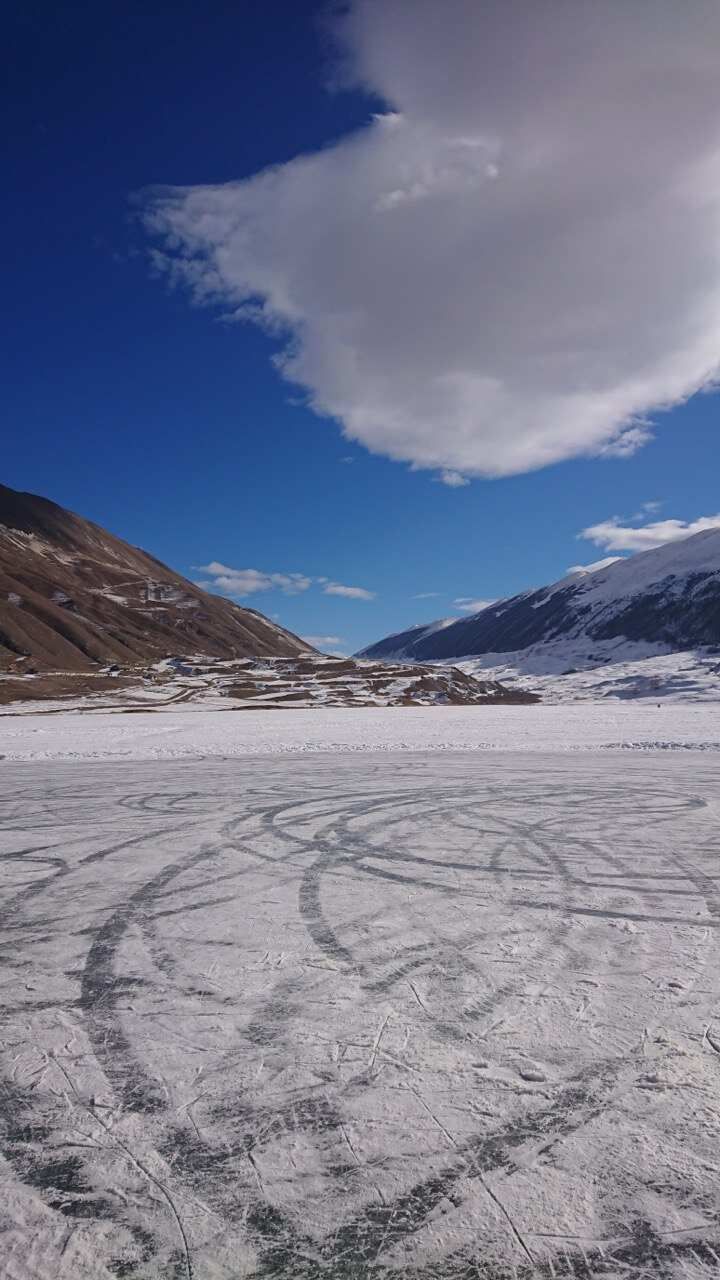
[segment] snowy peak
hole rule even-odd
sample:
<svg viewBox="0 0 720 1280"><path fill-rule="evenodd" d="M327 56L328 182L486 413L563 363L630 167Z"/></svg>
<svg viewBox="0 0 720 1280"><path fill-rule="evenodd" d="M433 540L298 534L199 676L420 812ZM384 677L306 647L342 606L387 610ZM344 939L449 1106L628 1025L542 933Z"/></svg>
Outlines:
<svg viewBox="0 0 720 1280"><path fill-rule="evenodd" d="M391 636L363 650L363 656L432 660L521 651L529 647L562 641L608 641L618 639L658 646L667 652L720 644L720 529L710 529L673 543L629 557L610 559L575 571L552 585L497 602L476 614L438 629L437 624Z"/></svg>
<svg viewBox="0 0 720 1280"><path fill-rule="evenodd" d="M679 582L695 575L720 575L720 529L709 529L688 538L628 557L610 558L569 575L547 590L554 591L574 584L587 599L605 599L609 600L634 596L658 586L670 585L670 579Z"/></svg>

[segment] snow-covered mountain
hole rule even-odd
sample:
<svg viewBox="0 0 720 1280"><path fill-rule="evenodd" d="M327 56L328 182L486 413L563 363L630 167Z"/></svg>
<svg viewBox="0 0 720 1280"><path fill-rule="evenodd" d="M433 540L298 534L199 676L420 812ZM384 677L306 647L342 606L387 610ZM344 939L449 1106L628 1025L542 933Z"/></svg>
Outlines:
<svg viewBox="0 0 720 1280"><path fill-rule="evenodd" d="M539 657L544 652L556 654L558 661L577 667L609 660L608 653L622 649L638 656L720 645L720 529L710 529L673 543L626 558L602 562L592 570L579 570L550 585L499 601L470 617L415 627L386 638L364 649L359 656L426 661L524 652L532 648Z"/></svg>
<svg viewBox="0 0 720 1280"><path fill-rule="evenodd" d="M45 670L90 671L103 663L138 664L179 652L202 653L225 659L263 655L287 657L312 653L312 647L257 612L206 592L138 548L129 545L97 525L44 498L0 486L0 671Z"/></svg>

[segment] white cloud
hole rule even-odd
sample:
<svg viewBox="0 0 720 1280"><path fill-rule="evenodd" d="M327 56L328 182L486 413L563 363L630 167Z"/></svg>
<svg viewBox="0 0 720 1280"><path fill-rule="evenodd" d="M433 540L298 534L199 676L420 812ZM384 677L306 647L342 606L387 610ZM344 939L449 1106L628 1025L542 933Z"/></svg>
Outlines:
<svg viewBox="0 0 720 1280"><path fill-rule="evenodd" d="M615 517L587 528L578 536L606 549L633 552L648 550L670 542L677 541L703 531L714 528L720 528L720 514L712 516L702 517L690 522L674 519L653 522L639 527L632 527L621 523L619 518Z"/></svg>
<svg viewBox="0 0 720 1280"><path fill-rule="evenodd" d="M351 586L330 582L323 589L325 594L329 595L369 601L375 598L375 593L364 588L356 586Z"/></svg>
<svg viewBox="0 0 720 1280"><path fill-rule="evenodd" d="M334 647L345 642L341 636L327 635L305 635L300 637L307 643L318 649L323 649L329 647Z"/></svg>
<svg viewBox="0 0 720 1280"><path fill-rule="evenodd" d="M244 597L259 592L279 590L288 595L296 595L304 592L313 586L321 587L324 594L362 600L371 600L375 598L375 593L359 586L349 586L333 582L324 576L312 577L296 572L290 573L266 572L251 568L237 569L216 561L194 567L207 575L208 579L195 583L202 588L232 596Z"/></svg>
<svg viewBox="0 0 720 1280"><path fill-rule="evenodd" d="M456 471L452 470L444 470L436 477L437 481L449 487L454 488L463 487L469 484L469 479Z"/></svg>
<svg viewBox="0 0 720 1280"><path fill-rule="evenodd" d="M205 589L217 591L234 596L245 596L256 593L275 589L289 595L299 594L307 590L313 584L313 579L300 573L268 573L254 569L236 569L216 561L195 568L211 576L210 580L202 583Z"/></svg>
<svg viewBox="0 0 720 1280"><path fill-rule="evenodd" d="M341 23L346 83L362 84L388 104L367 126L326 148L233 183L153 191L148 198L148 225L157 237L156 265L189 285L198 303L217 302L235 317L265 326L285 345L277 364L286 378L306 389L311 406L341 422L346 436L387 457L464 476L515 474L580 454L630 454L648 439L647 415L681 401L717 377L720 346L720 110L717 57L720 40L720 6L714 1L522 0L487 5L474 0L355 0Z"/></svg>
<svg viewBox="0 0 720 1280"><path fill-rule="evenodd" d="M477 613L495 603L495 599L479 599L464 597L454 599L453 604L459 608L462 612L473 613Z"/></svg>
<svg viewBox="0 0 720 1280"><path fill-rule="evenodd" d="M627 518L628 523L633 523L640 522L646 519L648 515L654 514L661 509L662 502L655 500L643 502L638 510L631 516Z"/></svg>
<svg viewBox="0 0 720 1280"><path fill-rule="evenodd" d="M416 599L425 599L438 598L441 593L437 592L424 592L416 594L411 598Z"/></svg>

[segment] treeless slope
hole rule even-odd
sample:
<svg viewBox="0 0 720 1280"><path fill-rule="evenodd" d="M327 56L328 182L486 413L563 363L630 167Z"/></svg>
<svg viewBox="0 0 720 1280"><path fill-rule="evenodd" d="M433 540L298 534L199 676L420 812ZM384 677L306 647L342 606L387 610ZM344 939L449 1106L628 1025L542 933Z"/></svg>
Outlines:
<svg viewBox="0 0 720 1280"><path fill-rule="evenodd" d="M310 646L256 612L202 590L142 550L135 548L98 526L39 496L17 492L0 484L0 669L17 669L19 664L44 669L87 670L99 663L137 664L173 653L202 653L223 659L264 655L286 657L313 652Z"/></svg>

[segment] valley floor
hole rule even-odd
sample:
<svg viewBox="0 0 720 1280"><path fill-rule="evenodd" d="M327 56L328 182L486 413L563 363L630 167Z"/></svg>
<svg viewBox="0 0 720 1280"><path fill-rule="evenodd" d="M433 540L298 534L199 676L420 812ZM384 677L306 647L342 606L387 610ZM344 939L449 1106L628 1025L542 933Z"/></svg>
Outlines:
<svg viewBox="0 0 720 1280"><path fill-rule="evenodd" d="M146 711L35 710L29 702L0 715L0 760L163 760L326 752L335 753L453 751L500 751L669 750L720 751L720 704L633 702L608 701L514 706L328 708L243 710L193 708Z"/></svg>
<svg viewBox="0 0 720 1280"><path fill-rule="evenodd" d="M690 711L586 707L243 713L149 716L30 716L1 721L0 744L0 778L4 961L2 968L2 1274L12 1280L238 1280L242 1276L300 1280L552 1280L555 1276L707 1279L720 1268L720 969L719 728L699 706ZM445 746L497 743L503 751L420 751L431 733ZM650 745L664 741L678 750L562 750L570 746ZM154 759L165 749L187 755L194 729L202 759ZM297 754L270 754L287 733ZM103 751L112 759L70 763ZM316 753L299 751L303 733Z"/></svg>

